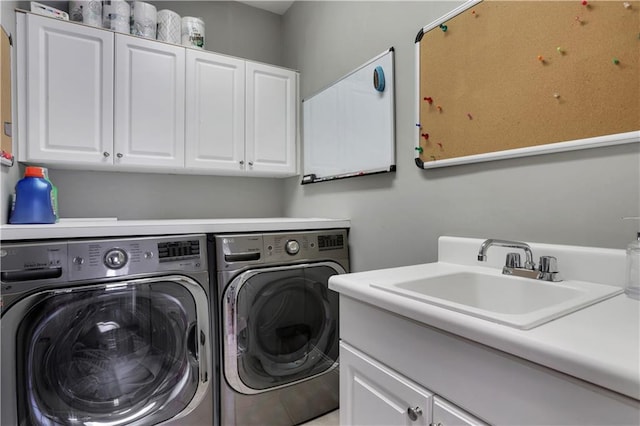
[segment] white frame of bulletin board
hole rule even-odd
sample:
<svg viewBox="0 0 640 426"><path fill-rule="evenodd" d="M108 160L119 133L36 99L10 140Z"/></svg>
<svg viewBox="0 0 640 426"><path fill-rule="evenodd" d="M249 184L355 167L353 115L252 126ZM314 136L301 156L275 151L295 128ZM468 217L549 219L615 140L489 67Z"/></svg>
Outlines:
<svg viewBox="0 0 640 426"><path fill-rule="evenodd" d="M616 2L614 9L611 2L546 2L538 7L563 7L559 13L549 14L548 27L539 28L540 36L530 43L515 43L517 50L511 51L506 59L500 59L494 51L500 50L495 41L488 42L478 35L486 34L493 28L494 32L515 28L510 34L521 32L526 35L526 22L501 18L499 30L495 28L498 14L521 16L513 12L519 3L532 7L538 2L520 2L470 0L421 29L415 39L415 164L422 169L426 169L640 142L640 118L628 119L617 128L609 124L626 114L634 116L639 104L623 107L606 104L608 94L632 101L635 86L614 88L602 82L609 78L632 79L629 75L639 75L640 61L636 49L640 35L637 31L626 31L640 21L640 1ZM613 34L623 39L618 50L606 43L578 44L585 37L596 37L595 32L619 26L625 28L625 34ZM521 84L523 92L512 90L511 94L499 93L512 82L510 73L519 73L523 67L526 81ZM492 92L483 92L486 81L478 79L477 75L496 66L498 70L486 74L496 76L491 86ZM467 66L459 66L467 57L462 50L486 52L480 59L469 59ZM444 92L444 85L427 79L436 75L430 67L440 67L438 77L453 84ZM593 81L580 85L567 76L575 73L593 77ZM478 126L490 127L497 132L493 137L481 139ZM434 53L430 50L434 41L450 45ZM526 128L530 121L537 123L541 136ZM461 50L452 47L464 37L469 38ZM597 93L598 104L587 97L589 91ZM495 103L480 105L495 92ZM527 93L523 99L518 99L518 93ZM530 139L518 145L520 137ZM501 100L514 101L514 105L508 105ZM593 69L583 64L594 64ZM487 64L480 64L486 58Z"/></svg>

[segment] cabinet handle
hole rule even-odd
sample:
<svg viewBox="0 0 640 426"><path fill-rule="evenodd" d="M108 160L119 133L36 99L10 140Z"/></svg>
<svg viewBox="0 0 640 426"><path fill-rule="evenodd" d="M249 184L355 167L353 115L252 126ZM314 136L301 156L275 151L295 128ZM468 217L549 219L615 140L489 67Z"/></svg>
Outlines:
<svg viewBox="0 0 640 426"><path fill-rule="evenodd" d="M422 411L420 407L417 407L413 408L409 407L407 410L407 413L409 417L412 421L416 421L421 414L422 416Z"/></svg>
<svg viewBox="0 0 640 426"><path fill-rule="evenodd" d="M110 153L105 151L104 153L103 151L103 156L106 158L110 156Z"/></svg>
<svg viewBox="0 0 640 426"><path fill-rule="evenodd" d="M244 165L244 161L242 160L240 160L239 163L240 165Z"/></svg>
<svg viewBox="0 0 640 426"><path fill-rule="evenodd" d="M122 153L118 153L115 155L119 158L122 158L123 156L123 154Z"/></svg>
<svg viewBox="0 0 640 426"><path fill-rule="evenodd" d="M249 161L248 164L249 166L253 166L254 163L251 161Z"/></svg>

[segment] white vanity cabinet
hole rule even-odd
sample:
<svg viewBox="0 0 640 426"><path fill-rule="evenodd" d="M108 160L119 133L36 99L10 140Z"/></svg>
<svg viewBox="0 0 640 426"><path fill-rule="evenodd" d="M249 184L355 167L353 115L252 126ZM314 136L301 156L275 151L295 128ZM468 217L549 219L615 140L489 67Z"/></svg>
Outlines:
<svg viewBox="0 0 640 426"><path fill-rule="evenodd" d="M296 174L296 128L297 74L293 71L268 65L246 61L207 52L187 50L186 167L201 171L215 170L232 174L241 174L257 176L291 176Z"/></svg>
<svg viewBox="0 0 640 426"><path fill-rule="evenodd" d="M18 13L18 92L19 160L23 162L75 168L140 171L169 171L176 173L285 177L297 174L297 130L298 74L291 70L91 27L26 13Z"/></svg>
<svg viewBox="0 0 640 426"><path fill-rule="evenodd" d="M116 165L129 165L174 168L183 168L184 162L185 48L122 34L115 34L115 95L114 148Z"/></svg>
<svg viewBox="0 0 640 426"><path fill-rule="evenodd" d="M18 91L22 96L19 103L19 160L27 162L81 164L93 165L112 162L113 144L113 66L114 44L113 33L94 28L29 14L17 13L22 48L18 50L19 71L17 77Z"/></svg>
<svg viewBox="0 0 640 426"><path fill-rule="evenodd" d="M375 360L346 343L341 341L340 348L340 399L340 423L344 425L419 426L487 425L485 423L414 382Z"/></svg>

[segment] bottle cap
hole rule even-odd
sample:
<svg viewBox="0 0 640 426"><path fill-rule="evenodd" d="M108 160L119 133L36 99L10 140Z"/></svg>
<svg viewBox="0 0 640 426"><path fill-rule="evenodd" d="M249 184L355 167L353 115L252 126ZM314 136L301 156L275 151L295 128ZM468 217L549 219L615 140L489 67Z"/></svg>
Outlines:
<svg viewBox="0 0 640 426"><path fill-rule="evenodd" d="M42 178L44 177L44 173L42 168L41 167L27 166L25 169L25 177L38 177Z"/></svg>

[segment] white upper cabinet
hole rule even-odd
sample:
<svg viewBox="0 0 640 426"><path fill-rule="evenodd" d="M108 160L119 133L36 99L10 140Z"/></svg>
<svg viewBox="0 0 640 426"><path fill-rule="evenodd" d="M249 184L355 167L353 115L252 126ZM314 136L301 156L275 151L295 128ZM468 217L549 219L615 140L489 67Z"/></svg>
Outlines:
<svg viewBox="0 0 640 426"><path fill-rule="evenodd" d="M115 164L149 166L184 167L185 48L120 34L116 34L115 89Z"/></svg>
<svg viewBox="0 0 640 426"><path fill-rule="evenodd" d="M246 165L249 171L260 173L274 173L286 175L295 175L297 167L296 149L297 107L297 75L294 71L257 63L247 62L246 101Z"/></svg>
<svg viewBox="0 0 640 426"><path fill-rule="evenodd" d="M245 119L245 61L229 57L192 49L186 49L186 167L194 169L212 169L239 172L243 170L244 159Z"/></svg>
<svg viewBox="0 0 640 426"><path fill-rule="evenodd" d="M18 29L18 132L19 160L23 162L74 168L182 173L282 177L297 175L297 147L298 74L294 71L204 51L123 34L27 13L17 13Z"/></svg>
<svg viewBox="0 0 640 426"><path fill-rule="evenodd" d="M33 15L18 14L22 38L22 49L18 51L19 58L18 87L26 89L27 102L19 107L22 112L19 157L21 161L98 164L111 161L110 157L113 145L113 55L114 49L113 36L110 32Z"/></svg>

